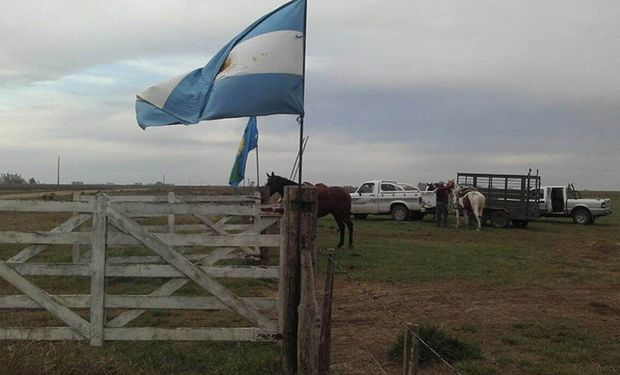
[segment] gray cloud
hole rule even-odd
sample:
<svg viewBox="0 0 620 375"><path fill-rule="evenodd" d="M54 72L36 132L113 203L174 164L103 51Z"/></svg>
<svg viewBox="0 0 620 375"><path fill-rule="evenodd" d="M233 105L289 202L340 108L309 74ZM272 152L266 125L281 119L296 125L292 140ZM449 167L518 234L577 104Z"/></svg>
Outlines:
<svg viewBox="0 0 620 375"><path fill-rule="evenodd" d="M620 178L616 172L620 153L615 140L619 138L620 63L620 5L615 1L470 1L466 2L406 1L315 1L309 2L309 17L306 132L311 136L306 161L307 180L354 185L367 178L394 178L411 182L447 178L462 170L489 172L526 172L528 168L539 168L548 184L573 181L588 188L618 189ZM0 45L0 171L14 171L49 182L55 181L56 156L63 155L63 181L108 182L157 181L165 173L169 182L225 184L244 125L244 119L204 123L193 126L140 129L135 124L133 106L135 93L154 83L202 65L224 43L257 18L283 1L229 1L72 2L1 2ZM271 116L259 120L262 167L288 175L297 147L297 128L294 116Z"/></svg>

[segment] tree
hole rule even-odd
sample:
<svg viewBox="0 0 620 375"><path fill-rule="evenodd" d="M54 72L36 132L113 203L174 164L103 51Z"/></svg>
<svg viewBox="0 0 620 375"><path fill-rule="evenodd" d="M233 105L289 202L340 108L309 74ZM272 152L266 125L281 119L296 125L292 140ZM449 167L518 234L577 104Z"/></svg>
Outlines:
<svg viewBox="0 0 620 375"><path fill-rule="evenodd" d="M4 174L0 174L0 184L17 185L21 185L26 184L26 180L20 175L18 174L6 173L2 173Z"/></svg>
<svg viewBox="0 0 620 375"><path fill-rule="evenodd" d="M37 184L39 183L36 179L31 177L28 182L29 184L34 185L32 184Z"/></svg>

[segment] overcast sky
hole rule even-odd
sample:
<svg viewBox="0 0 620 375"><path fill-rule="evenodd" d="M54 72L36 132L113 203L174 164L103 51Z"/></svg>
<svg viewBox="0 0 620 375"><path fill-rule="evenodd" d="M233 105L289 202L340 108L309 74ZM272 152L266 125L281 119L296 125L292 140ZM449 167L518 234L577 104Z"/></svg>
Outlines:
<svg viewBox="0 0 620 375"><path fill-rule="evenodd" d="M620 190L620 1L612 0L421 1L417 0L309 0L305 131L310 137L304 160L304 180L335 185L356 185L367 179L393 179L412 183L452 178L459 172L527 173L528 168L539 169L545 185L573 182L580 188ZM124 183L165 181L180 184L226 184L246 120L238 119L204 122L191 126L174 126L140 129L135 122L134 95L155 84L206 64L215 52L253 21L285 2L276 0L137 1L0 1L0 170L55 183L57 156L61 157L61 182ZM294 116L267 116L258 119L261 170L289 176L298 146L298 127ZM248 162L247 178L256 179L254 152Z"/></svg>

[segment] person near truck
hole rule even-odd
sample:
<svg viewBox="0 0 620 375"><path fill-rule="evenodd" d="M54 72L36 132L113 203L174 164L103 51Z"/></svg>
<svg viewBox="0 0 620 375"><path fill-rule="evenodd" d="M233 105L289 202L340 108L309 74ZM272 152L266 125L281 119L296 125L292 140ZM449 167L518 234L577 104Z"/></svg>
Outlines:
<svg viewBox="0 0 620 375"><path fill-rule="evenodd" d="M448 209L449 196L454 186L454 182L450 181L447 185L443 181L437 182L437 188L435 189L436 201L436 218L438 227L442 226L447 229Z"/></svg>

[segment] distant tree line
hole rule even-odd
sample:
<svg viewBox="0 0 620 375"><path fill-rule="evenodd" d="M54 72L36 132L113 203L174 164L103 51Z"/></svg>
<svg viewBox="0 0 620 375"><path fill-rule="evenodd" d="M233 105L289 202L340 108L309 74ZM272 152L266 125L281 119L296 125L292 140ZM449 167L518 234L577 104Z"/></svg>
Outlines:
<svg viewBox="0 0 620 375"><path fill-rule="evenodd" d="M11 185L39 184L38 183L38 181L34 178L30 178L28 181L19 174L15 173L3 173L1 174L0 175L0 184Z"/></svg>

